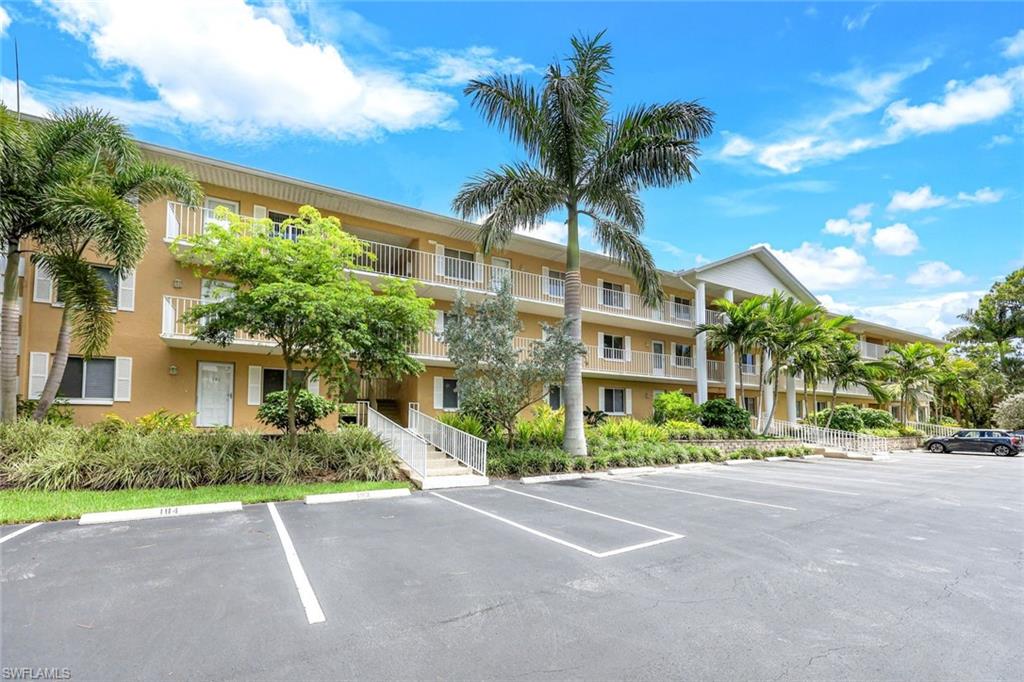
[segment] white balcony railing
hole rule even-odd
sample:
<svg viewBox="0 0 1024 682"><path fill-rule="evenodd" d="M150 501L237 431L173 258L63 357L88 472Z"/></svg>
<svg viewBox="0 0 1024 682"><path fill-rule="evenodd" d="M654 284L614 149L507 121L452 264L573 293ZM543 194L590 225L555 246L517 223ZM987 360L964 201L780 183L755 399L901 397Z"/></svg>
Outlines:
<svg viewBox="0 0 1024 682"><path fill-rule="evenodd" d="M508 283L514 297L523 300L560 305L564 299L564 279L489 265L479 261L446 256L442 253L422 251L373 241L361 240L368 253L357 263L368 272L389 276L415 279L423 283L486 293L496 292L504 282ZM583 284L581 294L581 307L587 311L689 327L693 325L693 311L689 305L667 301L656 307L650 307L636 294ZM202 233L207 224L218 221L211 210L168 201L166 235L168 239L188 239ZM293 237L295 232L281 225L280 234L284 237ZM248 216L242 220L253 221Z"/></svg>
<svg viewBox="0 0 1024 682"><path fill-rule="evenodd" d="M163 300L161 335L167 338L190 339L195 338L195 327L183 321L183 316L194 307L202 303L201 299L164 295ZM266 337L254 335L239 331L235 336L234 342L251 345L262 345L275 346L276 342Z"/></svg>
<svg viewBox="0 0 1024 682"><path fill-rule="evenodd" d="M724 322L726 316L724 312L711 309L706 309L705 313L706 317L706 322L709 324L718 324Z"/></svg>
<svg viewBox="0 0 1024 682"><path fill-rule="evenodd" d="M866 359L878 360L883 358L890 353L890 351L887 345L863 341L861 341L860 346L861 356Z"/></svg>

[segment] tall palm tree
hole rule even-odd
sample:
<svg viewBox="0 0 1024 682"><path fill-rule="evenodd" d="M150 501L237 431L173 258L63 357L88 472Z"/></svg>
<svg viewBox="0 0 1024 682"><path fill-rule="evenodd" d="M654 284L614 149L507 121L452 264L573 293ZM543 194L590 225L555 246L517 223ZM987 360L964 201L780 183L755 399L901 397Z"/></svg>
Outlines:
<svg viewBox="0 0 1024 682"><path fill-rule="evenodd" d="M700 324L695 333L705 335L707 345L710 351L727 353L732 348L732 356L726 358L726 362L732 362L735 367L738 363L738 357L752 351L761 338L765 323L764 307L765 296L753 296L737 304L725 299L714 300L714 305L725 314L720 322ZM745 390L743 371L740 367L739 377L740 405L744 406Z"/></svg>
<svg viewBox="0 0 1024 682"><path fill-rule="evenodd" d="M990 344L996 352L1000 371L1007 376L1007 356L1015 351L1013 341L1020 338L1020 313L1015 313L1009 306L995 304L987 295L976 309L969 309L957 317L968 324L952 330L945 336L949 341L969 345L979 345Z"/></svg>
<svg viewBox="0 0 1024 682"><path fill-rule="evenodd" d="M65 165L48 192L44 224L35 237L40 247L36 257L37 267L45 267L52 275L64 304L58 336L48 376L33 415L38 422L45 417L56 396L65 371L73 334L83 355L89 357L105 349L113 328L112 308L116 307L107 285L90 264L85 254L111 262L113 276L120 277L135 268L145 252L148 235L138 210L140 205L168 195L189 204L201 203L203 194L197 182L182 168L159 162L144 161L135 147L127 164L119 165L106 163L100 154ZM127 130L121 133L128 139Z"/></svg>
<svg viewBox="0 0 1024 682"><path fill-rule="evenodd" d="M830 412L824 428L830 428L835 411L839 390L858 387L866 389L876 401L883 404L892 399L881 384L888 368L887 360L866 361L862 358L856 337L846 334L829 345L826 356L826 368L825 377L833 383L830 402Z"/></svg>
<svg viewBox="0 0 1024 682"><path fill-rule="evenodd" d="M889 344L889 353L884 361L888 372L892 390L899 399L901 422L905 425L907 421L907 413L910 407L915 407L919 405L922 394L926 393L940 373L941 352L936 346L922 342L916 342L904 345Z"/></svg>
<svg viewBox="0 0 1024 682"><path fill-rule="evenodd" d="M633 106L612 120L608 101L611 48L600 33L593 38L573 38L567 64L556 61L547 67L539 90L520 77L496 75L470 82L465 91L488 122L503 130L525 151L528 160L487 171L464 184L453 201L453 209L465 219L484 216L478 240L485 254L503 247L517 229L535 230L555 211L565 216L567 227L564 310L574 340L581 340L580 216L590 220L592 235L607 253L630 269L645 304L658 307L664 297L652 256L639 236L644 226L644 210L638 194L646 186L665 187L693 179L700 150L697 142L712 132L713 112L696 102L671 102L666 104ZM587 454L583 428L582 357L576 357L567 367L565 383L566 423L564 449L574 455Z"/></svg>
<svg viewBox="0 0 1024 682"><path fill-rule="evenodd" d="M806 406L814 407L817 403L817 397L818 385L827 372L828 366L828 353L830 346L835 340L829 336L825 335L820 339L807 343L795 353L792 365L794 371L799 372L803 378L803 402L805 406L805 415L811 411Z"/></svg>
<svg viewBox="0 0 1024 682"><path fill-rule="evenodd" d="M18 299L18 270L24 246L37 236L45 226L55 186L65 177L68 166L79 163L83 158L98 159L111 168L123 170L134 160L136 152L134 145L114 118L98 111L72 108L56 114L44 121L27 121L0 103L0 239L6 258L2 312L0 319L0 421L11 422L17 418L17 341L19 320Z"/></svg>

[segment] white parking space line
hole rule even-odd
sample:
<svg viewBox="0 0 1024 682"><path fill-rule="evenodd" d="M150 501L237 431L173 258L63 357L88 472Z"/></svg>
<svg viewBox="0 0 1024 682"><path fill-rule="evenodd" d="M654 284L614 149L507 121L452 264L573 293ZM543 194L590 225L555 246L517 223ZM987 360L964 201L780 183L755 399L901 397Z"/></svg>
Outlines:
<svg viewBox="0 0 1024 682"><path fill-rule="evenodd" d="M290 536L281 519L274 503L268 503L268 508L279 536L285 555L302 603L304 607L309 624L325 622L325 617L292 542Z"/></svg>
<svg viewBox="0 0 1024 682"><path fill-rule="evenodd" d="M0 538L0 544L4 543L11 539L29 531L38 526L43 522L36 522L24 527L17 530L11 533Z"/></svg>
<svg viewBox="0 0 1024 682"><path fill-rule="evenodd" d="M432 495L452 503L523 531L596 558L604 558L661 544L683 538L683 535L659 529L566 504L547 499L521 493L516 493L549 502L631 525L637 526L664 534L667 537L602 552L596 551L559 538L511 520L494 513L476 507L436 492L431 492ZM498 486L496 488L510 492L516 492Z"/></svg>
<svg viewBox="0 0 1024 682"><path fill-rule="evenodd" d="M722 480L733 480L771 486L792 488L833 494L853 496L859 496L860 493L786 483L774 481L759 480L754 478L749 478L738 476L732 474L726 475L722 475L706 472L665 472L671 475L684 475L693 476L698 478L705 477Z"/></svg>
<svg viewBox="0 0 1024 682"><path fill-rule="evenodd" d="M781 480L814 483L844 483L865 484L869 483L878 485L904 487L904 483L883 480L872 478L864 478L857 476L829 474L825 471L810 472L807 465L785 465L779 466L768 464L761 466L744 468L743 473L772 476L774 480Z"/></svg>
<svg viewBox="0 0 1024 682"><path fill-rule="evenodd" d="M496 486L496 489L530 498L539 500L578 511L649 530L662 534L669 535L677 535L676 533L640 523L598 512L573 505L548 498L513 490L500 486Z"/></svg>
<svg viewBox="0 0 1024 682"><path fill-rule="evenodd" d="M704 497L746 504L792 511L798 511L796 508L782 505L761 502L757 501L705 493L677 488L617 479L604 479L618 484L631 485L651 488Z"/></svg>

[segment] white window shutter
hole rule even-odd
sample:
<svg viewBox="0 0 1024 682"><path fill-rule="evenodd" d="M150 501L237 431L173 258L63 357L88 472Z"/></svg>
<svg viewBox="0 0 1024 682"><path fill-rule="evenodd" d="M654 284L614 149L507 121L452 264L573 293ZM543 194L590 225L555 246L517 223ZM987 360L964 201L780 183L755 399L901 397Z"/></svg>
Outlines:
<svg viewBox="0 0 1024 682"><path fill-rule="evenodd" d="M543 266L545 267L542 267L542 276L545 280L546 281L549 277L550 270L547 266Z"/></svg>
<svg viewBox="0 0 1024 682"><path fill-rule="evenodd" d="M597 337L597 348L599 355L603 358L605 354L604 345L604 338L605 334L602 332L598 332Z"/></svg>
<svg viewBox="0 0 1024 682"><path fill-rule="evenodd" d="M47 379L49 368L49 354L45 352L31 352L30 357L29 379L28 394L29 399L38 399L41 395Z"/></svg>
<svg viewBox="0 0 1024 682"><path fill-rule="evenodd" d="M435 310L435 320L434 329L437 334L443 333L444 329L444 311L439 310Z"/></svg>
<svg viewBox="0 0 1024 682"><path fill-rule="evenodd" d="M262 387L263 367L250 365L248 369L247 396L247 405L260 405L262 400Z"/></svg>
<svg viewBox="0 0 1024 682"><path fill-rule="evenodd" d="M597 281L597 287L599 290L603 290L604 279L598 278Z"/></svg>
<svg viewBox="0 0 1024 682"><path fill-rule="evenodd" d="M631 360L631 337L627 335L624 338L624 358L627 362Z"/></svg>
<svg viewBox="0 0 1024 682"><path fill-rule="evenodd" d="M475 252L474 257L474 267L475 281L479 283L484 281L484 273L485 269L484 262L484 255L480 252Z"/></svg>
<svg viewBox="0 0 1024 682"><path fill-rule="evenodd" d="M119 356L115 358L115 373L114 400L118 402L126 402L131 400L132 380L132 367L133 361L132 357Z"/></svg>
<svg viewBox="0 0 1024 682"><path fill-rule="evenodd" d="M268 209L264 206L254 204L253 209L253 219L259 220L264 219L268 217Z"/></svg>
<svg viewBox="0 0 1024 682"><path fill-rule="evenodd" d="M625 413L628 415L632 415L632 389L627 388L625 391Z"/></svg>
<svg viewBox="0 0 1024 682"><path fill-rule="evenodd" d="M445 248L443 244L439 243L435 243L435 274L438 276L445 276L445 257L444 252Z"/></svg>
<svg viewBox="0 0 1024 682"><path fill-rule="evenodd" d="M168 201L167 206L165 237L172 240L176 238L179 234L180 228L178 220L172 203Z"/></svg>
<svg viewBox="0 0 1024 682"><path fill-rule="evenodd" d="M121 276L118 289L118 297L117 306L118 310L130 311L134 311L135 299L135 293L136 271L132 270Z"/></svg>
<svg viewBox="0 0 1024 682"><path fill-rule="evenodd" d="M308 377L307 382L307 390L311 393L318 395L320 394L320 383L318 375L314 374Z"/></svg>
<svg viewBox="0 0 1024 682"><path fill-rule="evenodd" d="M598 411L605 411L605 388L602 386L598 386Z"/></svg>
<svg viewBox="0 0 1024 682"><path fill-rule="evenodd" d="M435 377L433 381L433 396L434 408L441 411L444 407L443 396L443 377Z"/></svg>
<svg viewBox="0 0 1024 682"><path fill-rule="evenodd" d="M49 272L42 263L36 263L33 290L33 302L51 303L53 299L53 282Z"/></svg>

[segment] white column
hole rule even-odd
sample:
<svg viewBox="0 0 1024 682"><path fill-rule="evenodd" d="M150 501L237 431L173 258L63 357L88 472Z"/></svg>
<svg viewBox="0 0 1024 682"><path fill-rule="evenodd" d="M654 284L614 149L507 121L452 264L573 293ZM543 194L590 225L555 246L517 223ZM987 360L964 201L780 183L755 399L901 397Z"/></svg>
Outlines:
<svg viewBox="0 0 1024 682"><path fill-rule="evenodd" d="M708 400L707 356L706 341L704 334L698 334L696 338L696 356L695 360L696 366L697 388L696 401L698 405ZM706 323L706 291L705 282L699 280L697 284L695 303L695 324L700 325Z"/></svg>
<svg viewBox="0 0 1024 682"><path fill-rule="evenodd" d="M769 380L765 380L761 385L760 391L761 401L760 410L762 419L767 420L772 408L771 404L774 398L772 391L773 387ZM772 359L770 354L766 353L764 358L762 375L767 376L771 369L772 365Z"/></svg>
<svg viewBox="0 0 1024 682"><path fill-rule="evenodd" d="M726 388L726 398L736 400L736 363L735 348L733 344L729 344L726 349L726 361L724 373ZM734 301L734 291L728 288L725 292L724 298L730 302Z"/></svg>
<svg viewBox="0 0 1024 682"><path fill-rule="evenodd" d="M798 420L797 409L797 403L795 377L791 374L787 372L786 384L787 420L794 423Z"/></svg>

